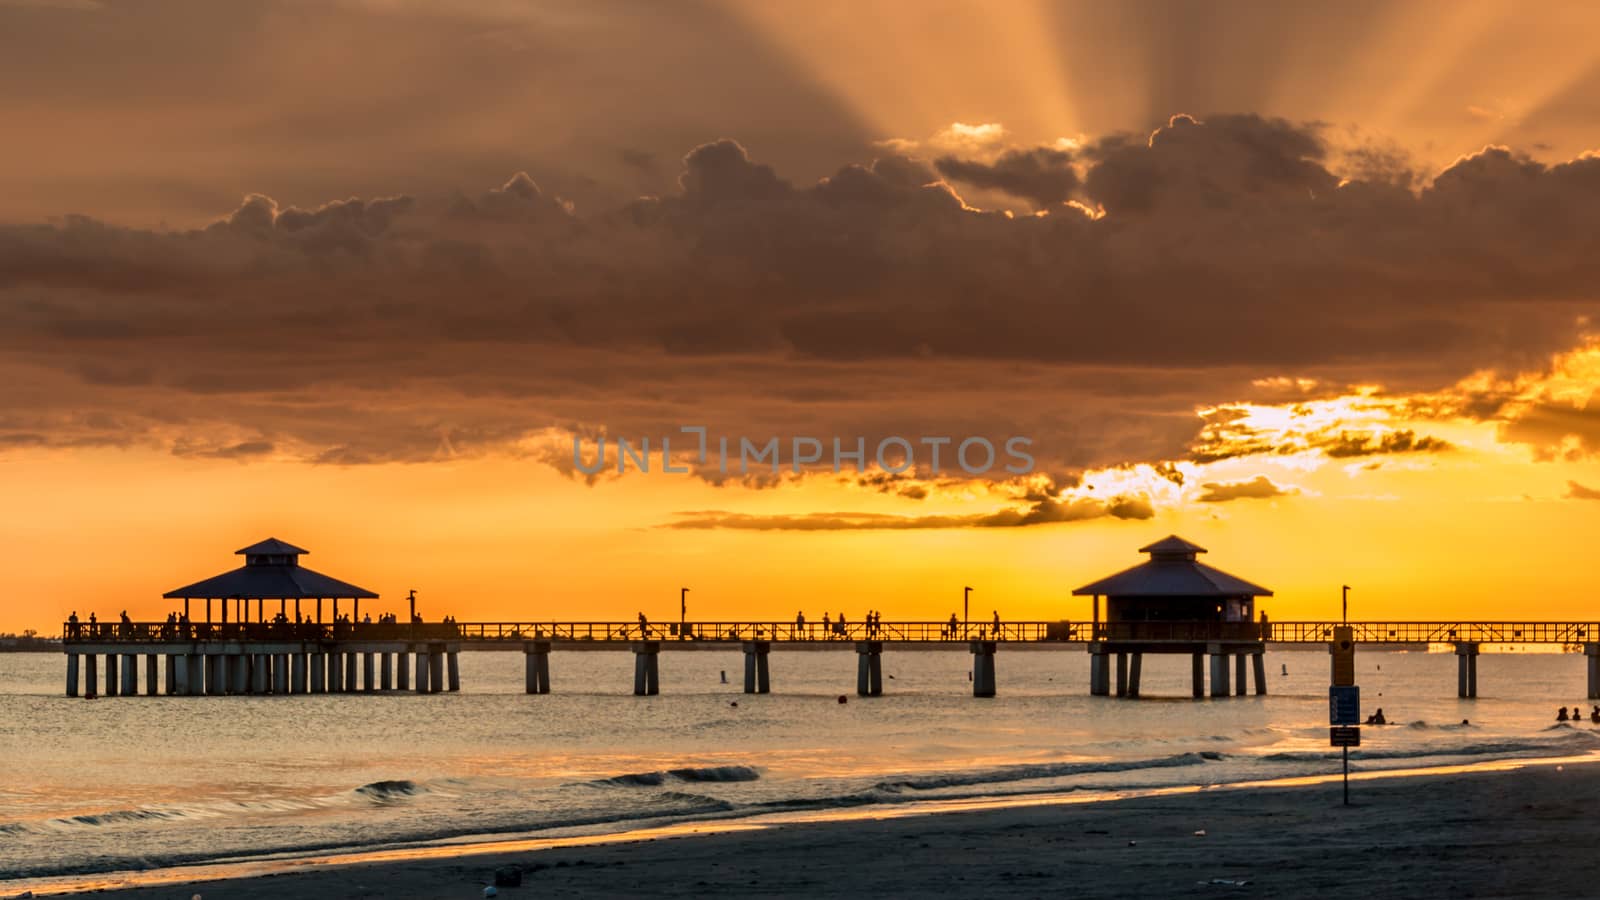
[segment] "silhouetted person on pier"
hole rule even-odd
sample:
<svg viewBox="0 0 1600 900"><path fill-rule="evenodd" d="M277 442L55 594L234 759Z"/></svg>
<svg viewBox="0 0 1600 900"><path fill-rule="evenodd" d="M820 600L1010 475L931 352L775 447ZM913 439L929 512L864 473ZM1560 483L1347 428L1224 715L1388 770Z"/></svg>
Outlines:
<svg viewBox="0 0 1600 900"><path fill-rule="evenodd" d="M798 611L795 621L797 632L801 637L805 636L805 625L806 627L805 617L803 611Z"/></svg>
<svg viewBox="0 0 1600 900"><path fill-rule="evenodd" d="M68 621L68 632L69 636L75 638L80 635L80 626L78 618L74 609L70 615Z"/></svg>
<svg viewBox="0 0 1600 900"><path fill-rule="evenodd" d="M957 615L953 612L950 617L947 628L949 637L954 638L959 634L959 621Z"/></svg>
<svg viewBox="0 0 1600 900"><path fill-rule="evenodd" d="M845 615L842 611L838 617L835 627L836 632L841 636L845 636L847 633L846 619Z"/></svg>
<svg viewBox="0 0 1600 900"><path fill-rule="evenodd" d="M1001 621L997 610L995 610L993 617L993 630L994 636L998 637L1001 627Z"/></svg>
<svg viewBox="0 0 1600 900"><path fill-rule="evenodd" d="M641 631L641 636L647 638L649 635L649 624L647 618L642 611L638 613L638 619Z"/></svg>

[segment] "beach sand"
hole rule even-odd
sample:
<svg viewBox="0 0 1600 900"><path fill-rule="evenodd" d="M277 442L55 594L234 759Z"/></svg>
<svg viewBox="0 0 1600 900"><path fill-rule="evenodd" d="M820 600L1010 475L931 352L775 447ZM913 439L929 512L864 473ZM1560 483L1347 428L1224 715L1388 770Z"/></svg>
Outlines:
<svg viewBox="0 0 1600 900"><path fill-rule="evenodd" d="M1351 807L1342 807L1339 784L1222 789L1093 803L1059 804L839 822L788 824L764 829L615 844L374 864L328 866L271 876L113 891L129 897L243 900L285 897L478 898L498 866L521 866L523 886L499 889L499 897L897 896L1256 897L1308 896L1567 897L1600 896L1600 765L1567 763L1518 769L1353 781Z"/></svg>

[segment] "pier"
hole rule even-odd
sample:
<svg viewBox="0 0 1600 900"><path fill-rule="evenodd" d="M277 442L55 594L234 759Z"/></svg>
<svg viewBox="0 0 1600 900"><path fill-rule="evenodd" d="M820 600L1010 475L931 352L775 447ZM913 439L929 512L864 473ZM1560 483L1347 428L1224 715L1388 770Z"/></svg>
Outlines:
<svg viewBox="0 0 1600 900"><path fill-rule="evenodd" d="M856 694L868 698L884 694L883 654L908 645L943 645L970 653L972 694L983 699L1000 693L1000 654L1006 646L1037 645L1087 655L1090 694L1138 698L1145 653L1190 655L1194 695L1218 699L1245 695L1248 677L1256 695L1265 693L1264 658L1269 644L1331 644L1335 626L1348 624L1358 645L1451 646L1458 661L1458 697L1477 697L1477 658L1485 645L1556 645L1584 651L1589 699L1600 699L1600 622L1514 621L1280 621L1252 620L1248 600L1271 593L1203 566L1201 572L1222 594L1196 602L1194 582L1172 572L1189 568L1202 549L1159 542L1144 549L1151 561L1079 589L1095 596L1093 619L1044 621L681 621L668 623L587 621L423 622L418 615L360 617L359 603L377 594L301 567L297 559L307 551L275 540L244 548L245 567L165 594L184 601L184 612L162 621L67 621L62 628L66 696L288 696L331 693L449 693L461 690L459 654L466 650L522 653L527 695L546 695L554 690L552 654L584 650L634 653L633 694L657 696L671 680L660 659L668 651L723 648L742 652L744 693L768 694L781 675L770 659L775 648L853 651L857 656ZM194 600L205 600L203 621L188 619ZM1166 600L1152 590L1177 584ZM341 600L351 603L349 615L339 614ZM1105 621L1099 615L1101 597L1107 598Z"/></svg>

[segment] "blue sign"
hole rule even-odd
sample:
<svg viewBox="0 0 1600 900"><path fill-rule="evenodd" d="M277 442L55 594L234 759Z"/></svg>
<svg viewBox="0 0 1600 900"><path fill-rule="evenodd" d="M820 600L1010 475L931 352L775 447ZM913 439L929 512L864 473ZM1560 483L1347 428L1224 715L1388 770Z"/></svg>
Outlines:
<svg viewBox="0 0 1600 900"><path fill-rule="evenodd" d="M1360 695L1358 686L1331 686L1329 690L1330 710L1330 725L1334 726L1357 725L1361 724L1360 709Z"/></svg>

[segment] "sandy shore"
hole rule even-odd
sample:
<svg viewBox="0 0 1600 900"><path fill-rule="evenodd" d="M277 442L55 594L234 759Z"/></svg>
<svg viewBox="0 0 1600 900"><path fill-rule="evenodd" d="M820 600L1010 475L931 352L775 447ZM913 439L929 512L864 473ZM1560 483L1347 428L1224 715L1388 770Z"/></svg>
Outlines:
<svg viewBox="0 0 1600 900"><path fill-rule="evenodd" d="M872 820L802 824L652 841L374 864L327 866L273 876L113 891L120 896L159 898L379 897L478 898L497 867L516 866L524 871L522 887L499 889L501 898L586 895L620 897L919 895L1125 897L1328 896L1572 897L1600 895L1600 765L1570 765L1354 782L1352 808L1341 807L1338 785L1228 789L1089 804L1034 806Z"/></svg>

